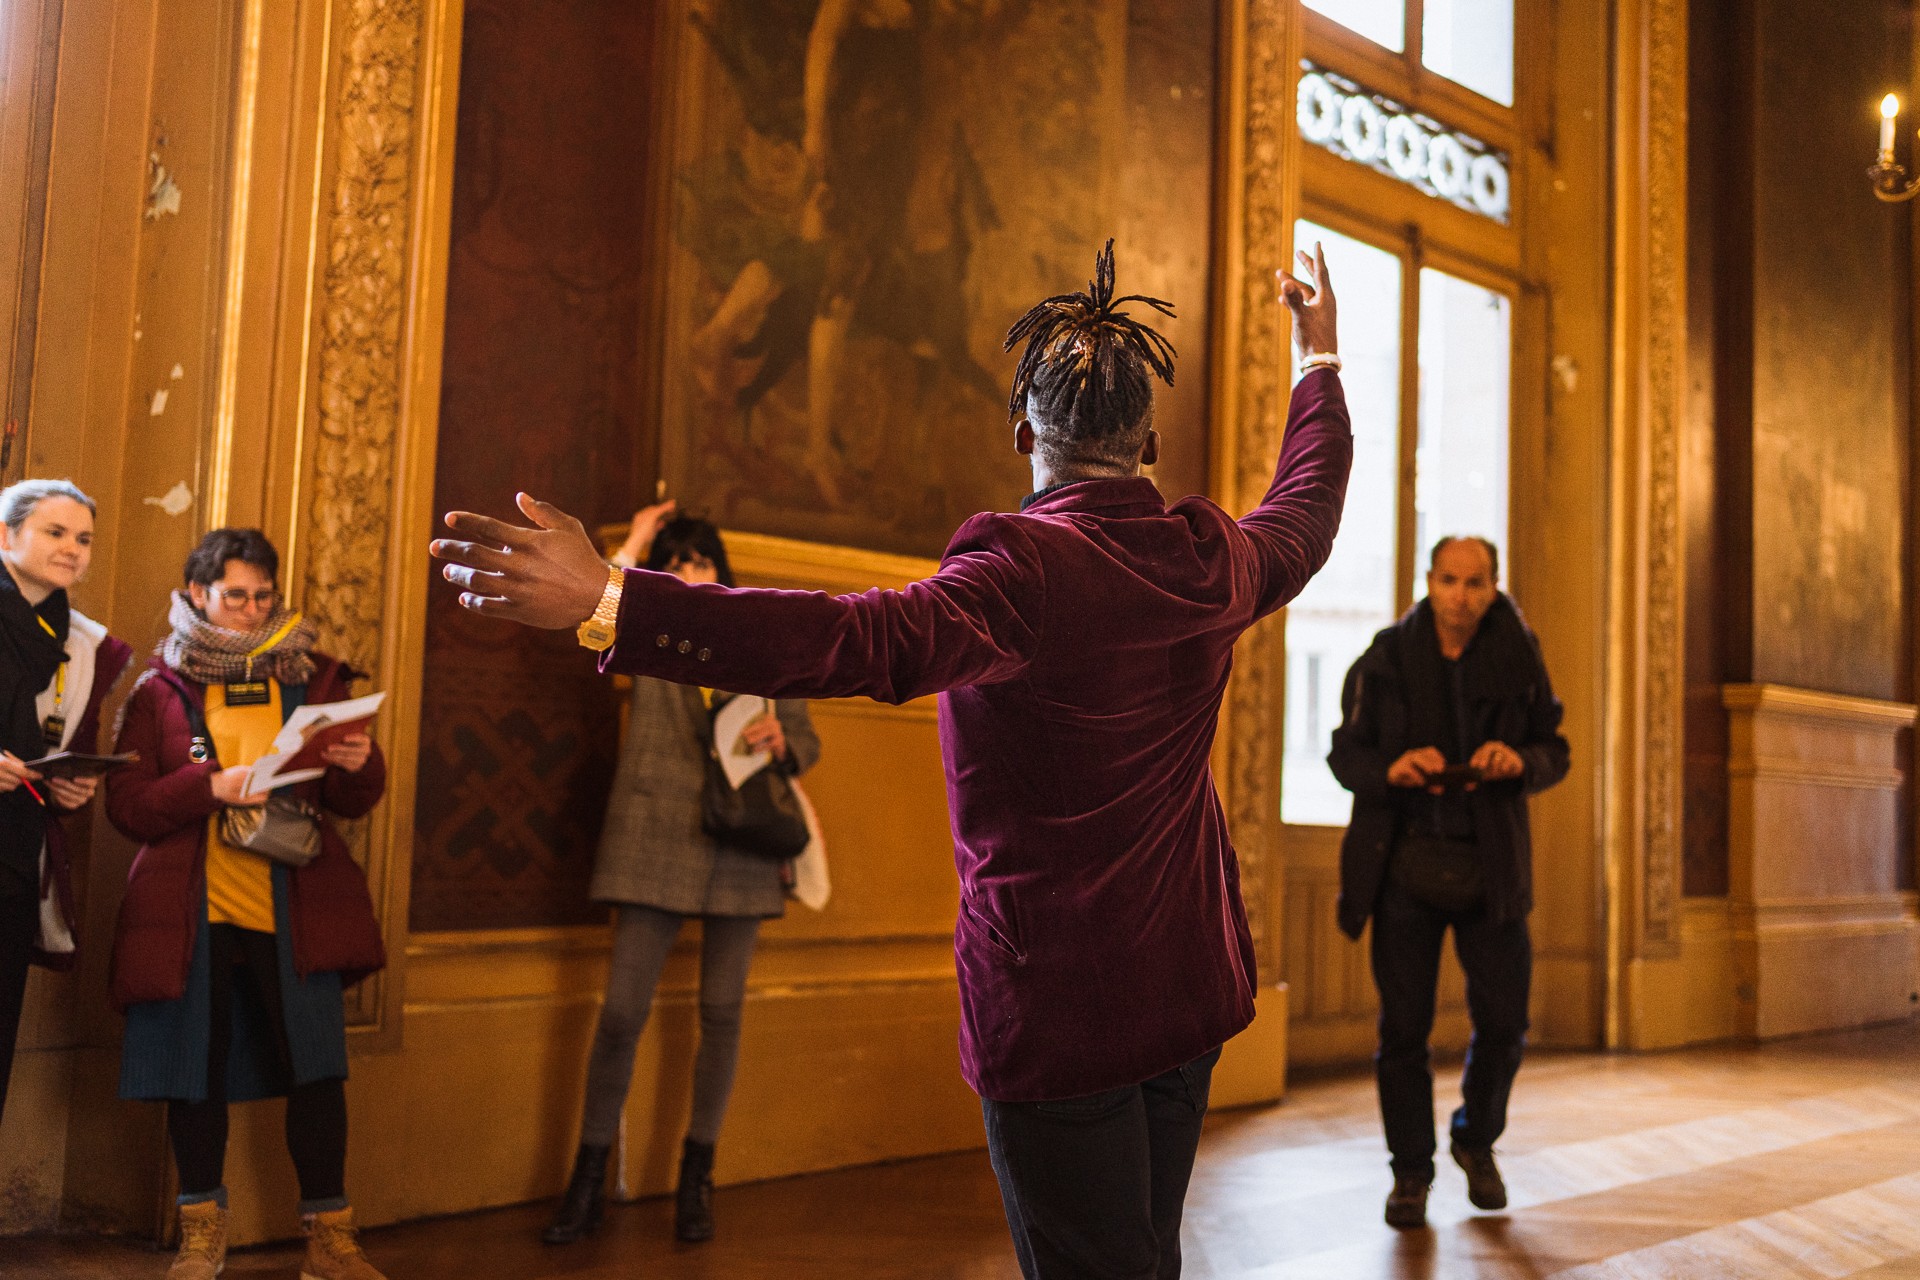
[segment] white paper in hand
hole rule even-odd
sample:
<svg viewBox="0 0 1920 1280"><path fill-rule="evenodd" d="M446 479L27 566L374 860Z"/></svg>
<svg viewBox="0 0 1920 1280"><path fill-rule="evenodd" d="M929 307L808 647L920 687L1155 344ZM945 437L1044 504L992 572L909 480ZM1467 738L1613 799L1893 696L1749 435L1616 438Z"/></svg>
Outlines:
<svg viewBox="0 0 1920 1280"><path fill-rule="evenodd" d="M326 771L324 764L312 768L314 752L306 750L310 742L331 727L369 720L377 714L386 696L385 692L377 692L359 698L326 704L303 705L293 711L272 744L270 753L257 760L251 768L247 782L248 793L258 793L322 777ZM303 753L310 758L301 761Z"/></svg>
<svg viewBox="0 0 1920 1280"><path fill-rule="evenodd" d="M735 791L750 777L768 764L772 759L770 751L749 751L742 740L742 734L746 726L772 710L772 704L764 698L739 695L725 705L714 715L713 726L715 747L725 775Z"/></svg>

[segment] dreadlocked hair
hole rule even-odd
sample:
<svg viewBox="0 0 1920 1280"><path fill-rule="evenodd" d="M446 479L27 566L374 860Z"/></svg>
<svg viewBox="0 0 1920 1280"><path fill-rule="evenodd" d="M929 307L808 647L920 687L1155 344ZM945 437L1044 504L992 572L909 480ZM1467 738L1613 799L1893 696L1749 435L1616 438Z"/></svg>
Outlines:
<svg viewBox="0 0 1920 1280"><path fill-rule="evenodd" d="M1153 406L1152 376L1172 385L1175 349L1159 332L1117 308L1137 301L1170 318L1176 315L1171 303L1137 294L1114 298L1114 241L1110 238L1096 260L1096 274L1087 291L1051 296L1030 309L1010 328L1003 349L1027 342L1016 368L1009 405L1010 421L1027 412L1047 453L1062 458L1089 456L1123 463L1143 445Z"/></svg>

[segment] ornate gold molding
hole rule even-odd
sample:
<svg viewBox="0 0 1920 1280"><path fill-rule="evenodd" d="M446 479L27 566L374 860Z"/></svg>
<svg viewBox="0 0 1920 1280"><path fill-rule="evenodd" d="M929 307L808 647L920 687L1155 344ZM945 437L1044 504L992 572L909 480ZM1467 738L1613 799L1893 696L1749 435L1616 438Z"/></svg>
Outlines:
<svg viewBox="0 0 1920 1280"><path fill-rule="evenodd" d="M460 0L313 0L306 17L330 50L328 108L311 141L325 167L322 252L315 265L307 337L312 353L309 446L289 523L304 548L304 601L326 647L369 675L390 696L379 729L392 765L385 803L352 833L388 943L389 968L356 990L349 1019L364 1032L362 1047L398 1048L408 905L426 591L432 582L426 550L433 483L461 14Z"/></svg>
<svg viewBox="0 0 1920 1280"><path fill-rule="evenodd" d="M346 8L334 112L336 145L327 251L317 321L318 427L313 451L306 608L319 625L323 645L378 678L393 488L394 452L403 386L402 335L408 299L407 260L413 178L416 87L424 7L420 0L352 0Z"/></svg>
<svg viewBox="0 0 1920 1280"><path fill-rule="evenodd" d="M1611 853L1622 873L1612 880L1632 900L1627 943L1636 955L1671 954L1678 945L1681 860L1684 666L1683 533L1680 509L1680 429L1684 410L1687 56L1687 0L1626 0L1618 10L1616 83L1615 354L1611 676L1609 769Z"/></svg>
<svg viewBox="0 0 1920 1280"><path fill-rule="evenodd" d="M1273 289L1274 272L1288 263L1297 195L1298 135L1293 125L1294 88L1299 66L1299 30L1295 6L1286 0L1228 0L1222 7L1222 84L1226 109L1219 149L1220 180L1215 240L1218 277L1213 373L1213 484L1216 498L1236 515L1252 508L1268 488L1284 428L1289 392L1285 329ZM1280 843L1281 708L1285 666L1282 623L1275 617L1255 628L1238 645L1215 757L1257 954L1267 980L1278 976L1280 900L1285 885Z"/></svg>

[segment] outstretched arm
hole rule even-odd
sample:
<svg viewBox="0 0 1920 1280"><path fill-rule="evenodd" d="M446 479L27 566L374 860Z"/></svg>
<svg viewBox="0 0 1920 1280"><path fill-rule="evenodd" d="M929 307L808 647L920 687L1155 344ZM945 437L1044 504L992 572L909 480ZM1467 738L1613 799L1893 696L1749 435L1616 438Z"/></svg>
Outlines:
<svg viewBox="0 0 1920 1280"><path fill-rule="evenodd" d="M1310 369L1294 388L1286 431L1272 484L1259 507L1238 522L1259 549L1263 575L1256 612L1262 616L1281 607L1297 595L1328 558L1339 525L1352 458L1352 438L1344 394L1337 374L1322 366ZM1302 361L1319 356L1337 357L1336 304L1323 253L1317 245L1315 256L1297 255L1312 284L1281 271L1281 298L1292 314L1295 351Z"/></svg>
<svg viewBox="0 0 1920 1280"><path fill-rule="evenodd" d="M1026 665L1037 642L1045 589L1037 554L1013 520L981 515L961 528L937 575L899 590L835 597L821 593L692 586L668 574L631 570L624 575L615 642L602 659L603 669L778 698L862 696L896 703L961 685L1005 681ZM607 571L579 521L522 494L520 507L539 527L525 528L462 511L447 516L448 526L474 541L439 540L432 547L448 580L463 588L461 604L474 611L548 629L575 627L592 614L607 583Z"/></svg>

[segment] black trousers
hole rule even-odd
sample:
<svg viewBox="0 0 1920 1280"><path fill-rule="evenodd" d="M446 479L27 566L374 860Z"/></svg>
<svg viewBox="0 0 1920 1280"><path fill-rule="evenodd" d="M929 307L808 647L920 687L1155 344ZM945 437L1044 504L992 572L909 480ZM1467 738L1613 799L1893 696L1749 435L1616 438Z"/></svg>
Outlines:
<svg viewBox="0 0 1920 1280"><path fill-rule="evenodd" d="M1463 1105L1452 1113L1451 1137L1465 1148L1489 1149L1505 1130L1510 1092L1522 1060L1527 1028L1532 952L1525 918L1494 924L1484 909L1461 913L1440 912L1388 884L1375 911L1371 935L1372 970L1380 1001L1377 1086L1394 1175L1432 1180L1436 1147L1429 1048L1442 946L1449 926L1466 980L1472 1037L1462 1083Z"/></svg>
<svg viewBox="0 0 1920 1280"><path fill-rule="evenodd" d="M0 865L0 1117L4 1116L8 1086L22 1013L31 952L38 935L39 894L36 880L10 865Z"/></svg>
<svg viewBox="0 0 1920 1280"><path fill-rule="evenodd" d="M1029 1280L1169 1280L1181 1273L1180 1227L1184 1203L1207 1103L1212 1071L1221 1051L1217 1048L1187 1064L1140 1084L1069 1100L1033 1103L982 1102L989 1149L1022 1273Z"/></svg>
<svg viewBox="0 0 1920 1280"><path fill-rule="evenodd" d="M222 1190L229 1127L227 1081L236 985L245 984L273 1027L270 1039L288 1088L284 1135L298 1178L303 1205L321 1208L344 1204L347 1115L343 1081L335 1077L292 1086L291 1053L287 1043L275 935L214 923L208 933L211 976L211 1021L207 1097L200 1102L170 1101L167 1110L168 1129L178 1169L183 1200L208 1198Z"/></svg>

